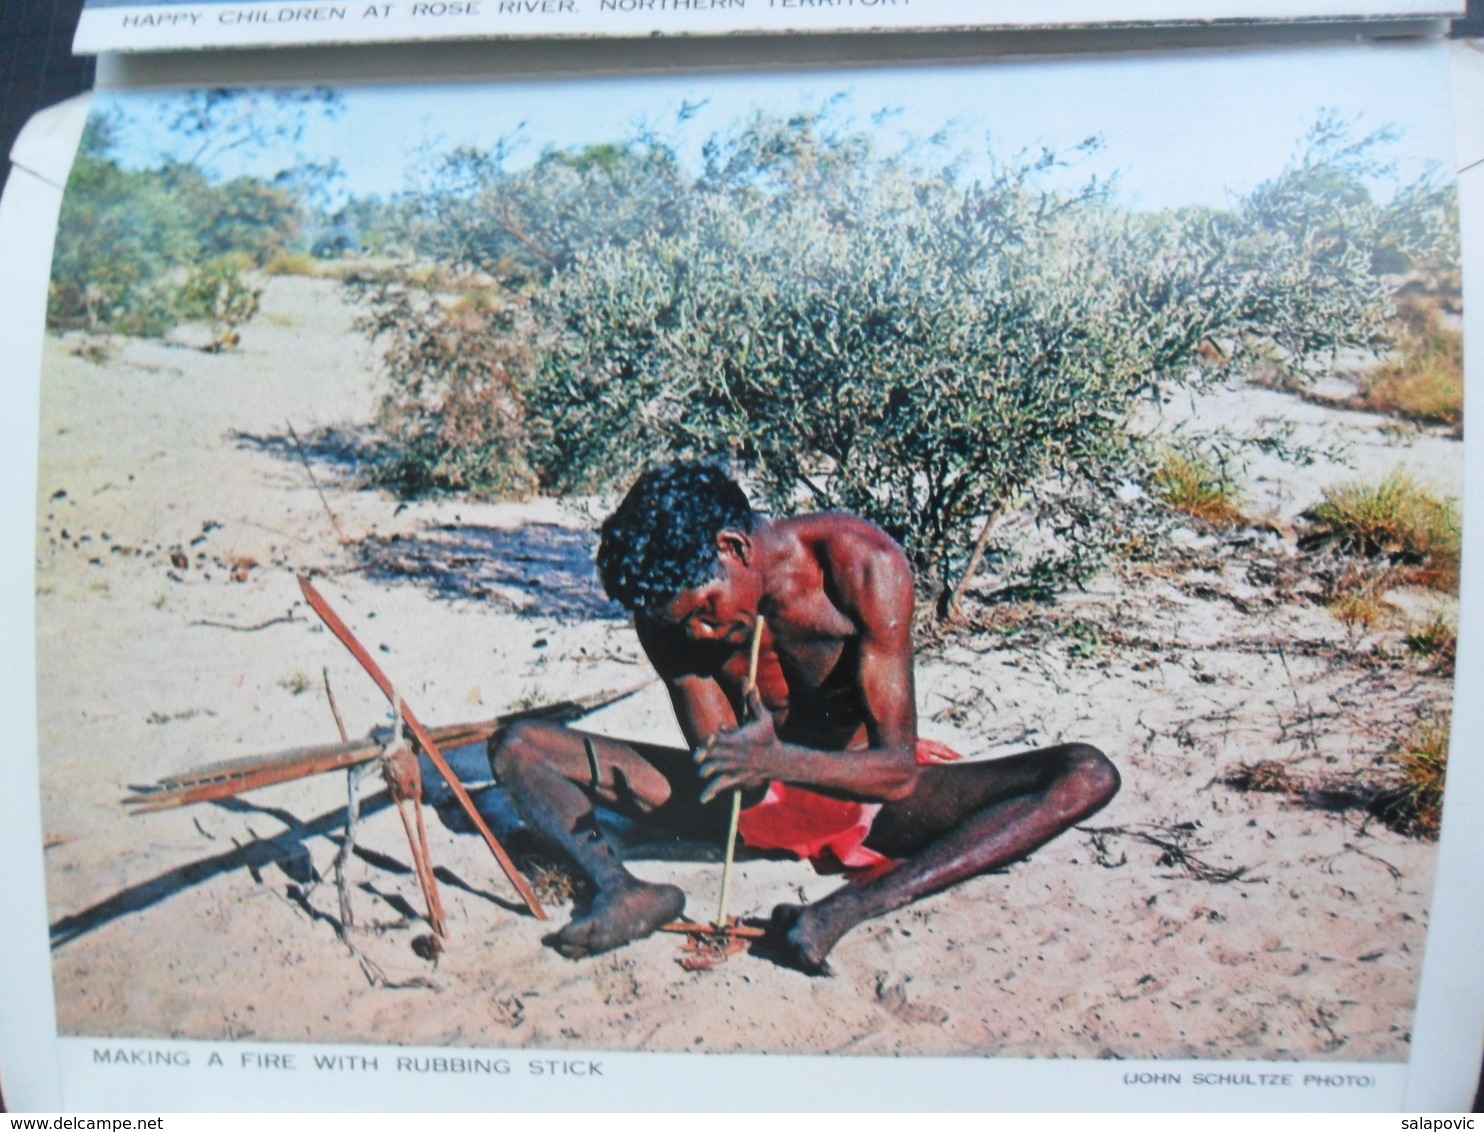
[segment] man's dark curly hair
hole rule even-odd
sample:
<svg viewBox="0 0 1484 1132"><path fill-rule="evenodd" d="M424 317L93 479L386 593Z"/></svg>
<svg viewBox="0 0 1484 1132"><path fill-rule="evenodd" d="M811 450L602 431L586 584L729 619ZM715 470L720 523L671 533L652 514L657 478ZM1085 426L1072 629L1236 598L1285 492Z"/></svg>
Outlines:
<svg viewBox="0 0 1484 1132"><path fill-rule="evenodd" d="M653 614L670 604L679 594L703 585L720 575L716 536L728 528L750 533L756 516L741 488L721 468L708 463L678 462L647 471L636 481L616 510L603 524L596 562L606 594L632 611Z"/></svg>

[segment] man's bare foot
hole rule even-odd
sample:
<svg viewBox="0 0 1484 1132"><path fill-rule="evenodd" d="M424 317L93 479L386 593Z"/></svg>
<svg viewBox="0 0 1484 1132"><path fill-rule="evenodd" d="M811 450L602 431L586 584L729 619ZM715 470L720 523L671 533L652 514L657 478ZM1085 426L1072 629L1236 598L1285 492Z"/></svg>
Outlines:
<svg viewBox="0 0 1484 1132"><path fill-rule="evenodd" d="M791 904L780 904L774 908L768 931L770 941L777 950L779 959L785 964L811 975L828 976L833 974L826 957L846 929L837 930L819 914L817 905L807 907Z"/></svg>
<svg viewBox="0 0 1484 1132"><path fill-rule="evenodd" d="M579 958L600 954L651 934L680 915L684 906L684 893L677 887L635 881L619 889L597 894L585 916L575 919L546 940L556 951L567 958Z"/></svg>

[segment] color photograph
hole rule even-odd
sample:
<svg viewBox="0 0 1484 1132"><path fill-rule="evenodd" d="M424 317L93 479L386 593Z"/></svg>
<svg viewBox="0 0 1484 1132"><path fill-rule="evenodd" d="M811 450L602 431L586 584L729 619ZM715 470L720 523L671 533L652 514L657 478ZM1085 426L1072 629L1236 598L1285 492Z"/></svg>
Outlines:
<svg viewBox="0 0 1484 1132"><path fill-rule="evenodd" d="M1385 44L918 66L453 84L97 94L65 194L52 267L42 392L36 586L41 799L58 1034L74 1037L710 1053L1406 1062L1427 930L1447 765L1458 617L1462 464L1462 285L1447 64L1440 44Z"/></svg>

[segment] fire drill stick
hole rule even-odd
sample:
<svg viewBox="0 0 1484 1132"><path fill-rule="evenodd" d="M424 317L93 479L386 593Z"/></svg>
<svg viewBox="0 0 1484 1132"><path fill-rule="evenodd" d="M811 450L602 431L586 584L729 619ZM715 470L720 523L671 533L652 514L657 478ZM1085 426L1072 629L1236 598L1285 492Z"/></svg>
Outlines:
<svg viewBox="0 0 1484 1132"><path fill-rule="evenodd" d="M727 910L741 806L741 789L733 789L731 796L731 806L729 828L726 844L720 897L716 925L717 930L725 930L727 926ZM744 708L748 698L755 689L762 636L764 627L764 618L760 613L756 619L751 643L748 678L743 692Z"/></svg>

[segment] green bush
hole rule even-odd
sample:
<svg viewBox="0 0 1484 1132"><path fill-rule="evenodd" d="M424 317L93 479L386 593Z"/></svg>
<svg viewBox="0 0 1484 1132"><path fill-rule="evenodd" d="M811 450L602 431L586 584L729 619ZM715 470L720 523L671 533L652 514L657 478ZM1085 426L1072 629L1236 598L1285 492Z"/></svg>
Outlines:
<svg viewBox="0 0 1484 1132"><path fill-rule="evenodd" d="M248 321L258 310L261 289L252 287L243 281L243 274L252 264L246 254L236 253L215 258L193 269L176 294L174 309L180 318L205 322L211 326L213 339L211 348L215 350L226 348L235 342L237 329Z"/></svg>
<svg viewBox="0 0 1484 1132"><path fill-rule="evenodd" d="M877 153L870 136L836 128L827 113L756 119L706 144L701 172L687 175L672 151L650 137L569 154L549 152L527 172L507 173L504 153L460 152L411 214L421 226L417 244L452 273L529 299L529 319L520 321L522 364L482 361L479 382L499 370L511 413L494 417L495 449L527 453L519 479L559 493L621 488L646 464L682 455L724 457L749 474L775 508L843 507L871 518L903 542L927 590L950 594L980 532L1003 592L1047 591L1093 568L1151 509L1130 482L1151 485L1160 454L1138 409L1262 365L1300 384L1329 367L1338 351L1381 347L1391 300L1377 260L1421 246L1429 230L1403 238L1397 210L1378 207L1364 185L1383 134L1352 143L1338 119L1322 117L1291 166L1225 211L1198 208L1139 215L1118 209L1100 182L1069 190L1063 160L1046 151L993 162L987 176L965 183L955 163ZM393 290L373 299L370 325L387 340L394 399L425 416L407 456L434 472L459 459L438 442L439 387L469 383L472 351L420 348L431 336L482 337L484 355L498 356L505 313L461 323L447 302L401 305ZM1433 197L1411 210L1432 217Z"/></svg>
<svg viewBox="0 0 1484 1132"><path fill-rule="evenodd" d="M516 287L540 283L572 263L584 251L596 245L625 244L673 231L680 225L691 200L691 188L670 148L643 135L625 143L593 146L573 151L550 150L525 170L508 171L513 144L504 142L491 152L464 147L447 156L429 188L402 201L399 238L419 256L455 269L495 275Z"/></svg>
<svg viewBox="0 0 1484 1132"><path fill-rule="evenodd" d="M1302 380L1341 349L1376 346L1389 308L1385 287L1369 267L1376 222L1367 198L1334 207L1335 183L1355 181L1354 154L1319 137L1302 160L1226 214L1197 209L1142 217L1115 210L1097 183L1073 193L1046 187L1056 158L1044 152L1001 163L984 179L960 186L952 170L877 156L867 136L833 134L818 117L760 121L714 145L682 227L593 248L556 275L536 301L558 333L527 399L534 460L545 485L563 491L617 486L640 464L679 453L727 456L754 470L776 507L807 503L851 509L879 523L903 542L930 589L948 585L961 567L982 517L1007 508L1033 514L1064 541L1101 542L1087 505L1108 509L1119 479L1147 473L1154 459L1133 423L1135 408L1263 359ZM988 555L1004 575L1034 569L1003 541ZM1213 366L1203 345L1224 343Z"/></svg>

